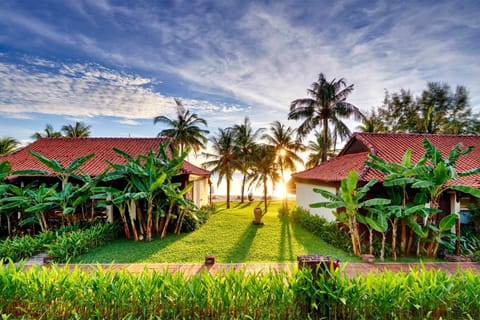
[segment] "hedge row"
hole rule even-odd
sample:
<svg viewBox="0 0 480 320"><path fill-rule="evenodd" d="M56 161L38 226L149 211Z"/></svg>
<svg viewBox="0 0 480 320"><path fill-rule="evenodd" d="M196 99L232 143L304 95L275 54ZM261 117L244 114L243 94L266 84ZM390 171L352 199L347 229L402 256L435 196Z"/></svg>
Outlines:
<svg viewBox="0 0 480 320"><path fill-rule="evenodd" d="M78 268L71 272L68 267L34 267L24 271L22 266L16 266L12 263L0 269L0 313L8 318L63 319L77 318L90 319L316 319L480 319L480 276L469 272L448 275L440 271L415 270L406 274L383 273L354 278L342 277L338 271L331 275L316 275L308 270L285 272L268 272L249 274L239 271L230 271L223 274L211 275L206 272L195 276L185 277L181 274L159 273L146 270L140 274L132 274L124 270L103 269L84 271Z"/></svg>

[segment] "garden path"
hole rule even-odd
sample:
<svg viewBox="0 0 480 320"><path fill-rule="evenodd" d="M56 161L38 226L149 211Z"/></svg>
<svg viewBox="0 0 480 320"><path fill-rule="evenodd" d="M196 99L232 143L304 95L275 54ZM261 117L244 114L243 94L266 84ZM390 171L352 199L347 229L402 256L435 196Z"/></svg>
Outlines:
<svg viewBox="0 0 480 320"><path fill-rule="evenodd" d="M127 270L133 273L138 273L144 270L162 272L167 270L173 273L180 272L188 276L195 275L205 271L205 270L212 274L217 274L221 272L232 270L242 270L248 273L267 271L271 270L280 271L289 271L297 268L297 263L259 263L229 264L217 263L210 266L203 264L117 264L107 265L109 264L100 265L104 268L111 268L114 270ZM383 272L387 271L396 272L407 272L411 269L420 269L423 264L417 263L378 263L374 264L362 263L347 263L345 267L346 274L350 277L354 277L360 274L365 275L371 272ZM459 270L471 270L475 273L480 273L480 264L469 262L437 262L433 263L423 263L424 269L439 269L451 274L455 273ZM96 265L84 264L68 265L72 269L78 267L86 270L97 267Z"/></svg>
<svg viewBox="0 0 480 320"><path fill-rule="evenodd" d="M278 271L289 271L298 267L296 263L239 263L235 264L217 263L211 265L207 265L198 263L186 264L158 263L160 264L140 264L99 264L106 269L111 268L114 270L126 270L133 273L139 273L145 270L161 272L166 271L173 273L180 272L188 276L195 275L205 271L205 270L212 274L217 274L221 272L232 270L242 270L248 273L267 271L273 270ZM359 274L365 275L371 272L383 272L387 271L396 272L407 272L412 269L420 269L422 264L416 263L346 263L345 272L349 277L353 277ZM423 264L426 269L439 269L451 274L455 273L459 270L471 270L475 273L480 273L480 263L468 262L429 262ZM43 259L47 254L40 254L31 258L25 265L27 267L36 264L43 265ZM98 268L97 264L72 264L67 266L73 270L76 267L86 270ZM62 267L66 265L58 265Z"/></svg>

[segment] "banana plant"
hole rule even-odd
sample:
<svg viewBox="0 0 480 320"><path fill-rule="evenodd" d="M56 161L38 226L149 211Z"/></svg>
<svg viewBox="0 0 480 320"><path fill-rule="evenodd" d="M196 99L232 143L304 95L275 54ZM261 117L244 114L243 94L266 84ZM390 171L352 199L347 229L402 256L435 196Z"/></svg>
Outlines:
<svg viewBox="0 0 480 320"><path fill-rule="evenodd" d="M456 185L454 181L458 178L480 173L480 168L475 169L462 172L457 172L456 167L456 162L460 157L469 153L473 147L468 147L464 148L463 144L458 144L452 148L448 156L444 159L439 151L428 139L424 139L423 144L425 151L425 157L429 160L415 178L415 182L412 184L412 188L416 188L424 190L428 194L430 201L430 207L434 213L430 214L427 220L427 224L433 225L434 228L438 228L437 215L436 213L439 208L440 199L443 193L448 190L454 190L480 198L480 189L463 185ZM430 241L427 250L427 255L434 258L437 254L438 247L434 229L430 228L432 234L428 238ZM457 237L461 236L457 233Z"/></svg>
<svg viewBox="0 0 480 320"><path fill-rule="evenodd" d="M191 183L181 190L179 190L180 185L177 183L169 183L162 186L162 190L165 194L168 205L168 211L166 216L166 220L162 230L161 239L165 238L170 220L172 216L173 209L176 205L183 208L190 207L190 208L194 207L193 203L185 198L185 195L189 192L192 187ZM183 220L184 219L180 216L178 221ZM176 230L177 234L179 233L179 230Z"/></svg>
<svg viewBox="0 0 480 320"><path fill-rule="evenodd" d="M351 238L353 250L353 253L358 256L362 254L361 244L357 221L357 217L360 213L360 209L369 207L386 205L390 203L390 199L379 198L375 198L364 200L371 187L378 181L374 179L363 186L358 188L358 173L353 170L349 172L348 177L342 180L338 195L322 189L316 188L313 189L314 192L318 193L329 201L323 202L319 202L310 204L310 208L317 208L322 207L336 209L345 209L341 211L334 211L334 214L339 221L347 225Z"/></svg>
<svg viewBox="0 0 480 320"><path fill-rule="evenodd" d="M90 206L90 219L93 223L94 219L95 209L95 200L92 196L94 195L94 189L100 182L101 184L110 171L107 169L98 176L92 177L84 172L79 168L80 173L78 176L81 182L81 187L76 195L78 199L79 204L82 208L83 219L85 219L85 213L87 210L87 201L89 200L91 201Z"/></svg>
<svg viewBox="0 0 480 320"><path fill-rule="evenodd" d="M130 228L131 226L133 236L135 241L139 241L137 230L135 224L135 210L133 210L133 215L130 209L132 201L134 202L140 198L139 194L128 192L128 190L121 190L113 187L103 186L93 187L92 192L95 194L91 196L91 200L99 200L100 203L107 205L114 205L118 208L126 238L129 239L131 238ZM129 217L130 223L130 227L127 220L127 211Z"/></svg>
<svg viewBox="0 0 480 320"><path fill-rule="evenodd" d="M63 187L66 185L70 177L80 180L83 179L76 173L80 168L80 167L93 158L95 155L94 153L84 156L79 157L73 160L69 165L65 167L58 161L54 159L49 159L45 157L41 154L32 150L28 151L36 158L46 166L54 172L60 179Z"/></svg>
<svg viewBox="0 0 480 320"><path fill-rule="evenodd" d="M146 232L148 241L152 241L153 219L154 205L161 196L166 194L167 201L170 207L169 195L165 192L169 190L166 186L171 186L173 177L179 175L184 161L188 153L179 154L173 150L170 158L167 152L169 144L160 144L157 152L149 151L147 155L140 155L136 158L131 157L128 153L118 149L114 149L115 152L123 157L127 162L126 164L119 164L109 163L114 170L108 180L126 179L130 191L136 199L141 199L145 200L147 207L147 217ZM166 218L169 219L169 214Z"/></svg>
<svg viewBox="0 0 480 320"><path fill-rule="evenodd" d="M383 185L388 188L390 197L397 206L391 208L394 212L393 216L392 231L393 235L392 240L392 255L396 261L396 242L398 221L401 225L400 240L400 250L401 254L406 254L407 250L407 226L405 221L409 214L413 214L414 211L407 210L408 202L408 198L407 187L415 182L415 178L424 168L427 158L423 156L416 164L411 160L412 151L409 147L403 155L402 160L399 164L388 162L372 154L368 156L369 160L364 163L368 166L385 174Z"/></svg>
<svg viewBox="0 0 480 320"><path fill-rule="evenodd" d="M389 212L382 206L373 206L368 208L368 215L357 214L358 221L363 224L366 225L369 231L369 253L373 255L373 231L379 232L382 236L380 256L380 260L384 262L385 250L386 234L388 230L388 224Z"/></svg>
<svg viewBox="0 0 480 320"><path fill-rule="evenodd" d="M21 211L27 213L33 213L33 216L24 219L19 223L21 226L30 223L37 223L43 232L48 230L48 223L46 217L46 215L50 209L54 206L53 202L46 200L54 194L57 186L56 184L51 187L47 187L45 183L44 183L37 187L35 184L30 184L24 187L20 187L10 184L8 189L10 196L5 197L0 203L4 204L1 208L7 210L16 208Z"/></svg>

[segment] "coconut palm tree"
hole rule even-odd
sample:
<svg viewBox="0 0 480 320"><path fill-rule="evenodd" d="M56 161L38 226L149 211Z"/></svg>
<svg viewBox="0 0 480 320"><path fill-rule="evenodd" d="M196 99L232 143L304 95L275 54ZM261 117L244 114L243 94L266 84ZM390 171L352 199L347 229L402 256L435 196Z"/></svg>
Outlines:
<svg viewBox="0 0 480 320"><path fill-rule="evenodd" d="M4 137L0 138L0 156L9 154L10 153L14 152L17 148L19 144L19 141L11 137Z"/></svg>
<svg viewBox="0 0 480 320"><path fill-rule="evenodd" d="M249 173L250 186L261 187L263 186L264 202L264 211L267 212L268 206L267 202L268 186L268 181L270 180L274 189L276 183L280 181L280 176L278 170L278 166L275 160L277 156L274 146L262 144L257 146L254 151L253 155L254 155L253 161L254 165L250 174Z"/></svg>
<svg viewBox="0 0 480 320"><path fill-rule="evenodd" d="M227 208L230 208L230 193L231 183L235 170L239 167L237 155L234 142L235 136L233 128L219 129L219 132L208 140L212 143L213 153L204 153L203 155L206 157L207 161L202 164L208 168L212 168L212 173L218 173L218 186L221 182L225 177L227 189Z"/></svg>
<svg viewBox="0 0 480 320"><path fill-rule="evenodd" d="M372 109L365 117L362 122L362 125L357 126L356 129L362 132L377 133L386 132L386 127L383 121L380 116L376 113L376 111Z"/></svg>
<svg viewBox="0 0 480 320"><path fill-rule="evenodd" d="M47 124L43 132L35 132L31 137L35 139L46 138L55 138L62 137L62 136L61 132L57 131L54 130L52 125L51 124Z"/></svg>
<svg viewBox="0 0 480 320"><path fill-rule="evenodd" d="M251 166L252 151L256 144L256 141L260 138L260 134L266 129L262 128L255 130L252 127L249 118L245 116L244 122L233 127L235 137L234 142L236 155L238 159L238 169L243 175L241 187L241 203L245 202L244 201L244 194L248 171Z"/></svg>
<svg viewBox="0 0 480 320"><path fill-rule="evenodd" d="M76 121L73 126L71 125L63 125L61 129L64 134L65 138L82 138L89 137L90 135L90 130L91 126L89 125L85 125L85 123Z"/></svg>
<svg viewBox="0 0 480 320"><path fill-rule="evenodd" d="M346 101L347 96L353 91L353 85L347 86L346 80L342 78L338 80L327 81L323 73L320 73L318 81L314 82L307 91L311 98L302 98L292 101L288 118L294 120L304 120L298 129L298 135L303 138L319 126L323 129L325 142L323 146L322 162L327 161L328 145L327 141L329 130L329 123L331 123L341 132L340 137L351 134L348 128L341 120L343 118L348 118L353 115L355 120L361 120L364 116L356 106Z"/></svg>
<svg viewBox="0 0 480 320"><path fill-rule="evenodd" d="M296 171L296 164L298 163L303 165L303 161L297 153L305 149L302 144L297 141L293 138L296 134L296 130L286 126L278 121L274 121L271 125L269 132L261 137L266 140L267 144L273 147L276 157L276 161L280 168L280 172L283 184L285 186L284 174L284 170L288 170L292 172ZM287 193L285 193L284 206L287 207Z"/></svg>
<svg viewBox="0 0 480 320"><path fill-rule="evenodd" d="M305 163L306 168L312 168L319 165L322 161L323 155L325 149L324 146L325 140L323 136L323 133L316 131L314 135L314 140L309 141L307 148L310 152L308 156L308 160L306 164ZM327 142L327 150L331 150L332 143L330 137L328 137ZM328 155L332 154L330 151Z"/></svg>
<svg viewBox="0 0 480 320"><path fill-rule="evenodd" d="M171 119L165 116L158 116L154 118L154 124L159 123L157 122L163 123L170 128L161 131L158 135L158 137L168 137L172 139L174 147L176 147L182 155L187 146L196 153L206 145L207 139L205 135L210 131L200 128L200 125L207 127L207 121L194 113L190 113L190 110L186 110L180 99L175 99L177 107L176 119Z"/></svg>

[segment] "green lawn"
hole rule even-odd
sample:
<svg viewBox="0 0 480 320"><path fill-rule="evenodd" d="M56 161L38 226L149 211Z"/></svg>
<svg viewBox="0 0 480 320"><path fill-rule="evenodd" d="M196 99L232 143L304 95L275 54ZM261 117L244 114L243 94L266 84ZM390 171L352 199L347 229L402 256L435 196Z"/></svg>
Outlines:
<svg viewBox="0 0 480 320"><path fill-rule="evenodd" d="M76 258L73 262L97 263L178 263L203 262L206 255L214 255L216 262L225 263L258 262L295 262L297 255L314 254L321 254L339 258L343 261L359 261L355 257L327 244L298 225L278 216L278 210L281 205L281 201L272 201L269 205L269 210L263 217L264 225L259 226L252 224L254 208L259 202L241 204L237 202L232 202L232 208L227 210L224 203L217 204L217 212L210 217L209 221L198 230L194 232L177 236L169 235L164 239L155 239L151 242L144 241L135 243L134 241L121 239Z"/></svg>

